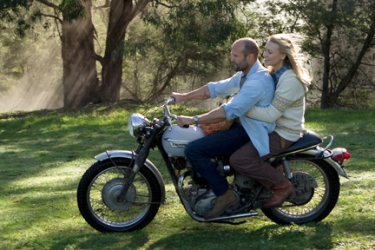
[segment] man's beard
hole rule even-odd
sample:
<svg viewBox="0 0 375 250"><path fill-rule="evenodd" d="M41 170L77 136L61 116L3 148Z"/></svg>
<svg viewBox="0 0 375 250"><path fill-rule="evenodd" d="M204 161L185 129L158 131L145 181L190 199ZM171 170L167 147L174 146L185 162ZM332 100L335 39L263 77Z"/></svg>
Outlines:
<svg viewBox="0 0 375 250"><path fill-rule="evenodd" d="M243 71L248 66L247 62L243 60L242 62L241 60L241 62L237 64L233 64L233 67L234 71L238 72L239 71Z"/></svg>

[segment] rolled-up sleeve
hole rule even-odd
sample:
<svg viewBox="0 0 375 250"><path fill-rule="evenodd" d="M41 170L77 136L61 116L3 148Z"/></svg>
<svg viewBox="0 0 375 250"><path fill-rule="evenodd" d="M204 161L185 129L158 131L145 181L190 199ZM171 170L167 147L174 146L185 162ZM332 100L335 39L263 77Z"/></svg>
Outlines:
<svg viewBox="0 0 375 250"><path fill-rule="evenodd" d="M249 80L247 79L242 87L241 91L236 95L227 103L222 105L225 110L226 114L226 119L231 120L242 116L252 108L256 104L263 98L264 94L264 88L259 86L259 81L255 80Z"/></svg>
<svg viewBox="0 0 375 250"><path fill-rule="evenodd" d="M230 78L216 82L210 82L207 84L208 90L209 88L210 96L211 98L222 97L233 94L238 92L240 88L239 87L240 79L242 75L242 72L238 72Z"/></svg>

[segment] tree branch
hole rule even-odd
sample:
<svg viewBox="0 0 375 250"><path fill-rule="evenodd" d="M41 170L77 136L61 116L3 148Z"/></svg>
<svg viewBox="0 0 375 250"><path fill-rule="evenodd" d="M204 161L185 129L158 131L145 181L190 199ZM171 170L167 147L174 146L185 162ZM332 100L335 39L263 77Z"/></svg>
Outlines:
<svg viewBox="0 0 375 250"><path fill-rule="evenodd" d="M368 75L365 71L360 68L358 70L363 74L365 78L368 82L370 85L375 86L375 84L372 80L372 77Z"/></svg>
<svg viewBox="0 0 375 250"><path fill-rule="evenodd" d="M61 23L64 21L62 20L57 16L52 15L48 14L41 13L41 15L45 17L49 17L59 21Z"/></svg>
<svg viewBox="0 0 375 250"><path fill-rule="evenodd" d="M105 4L100 6L93 6L93 9L108 8L110 7L110 0L106 0Z"/></svg>
<svg viewBox="0 0 375 250"><path fill-rule="evenodd" d="M375 64L373 64L361 62L362 65L371 66L375 66Z"/></svg>
<svg viewBox="0 0 375 250"><path fill-rule="evenodd" d="M145 8L147 5L151 0L140 0L135 2L135 7L133 9L131 16L133 17L132 19L145 9Z"/></svg>
<svg viewBox="0 0 375 250"><path fill-rule="evenodd" d="M157 0L154 0L156 1L152 1L154 2L158 5L164 6L164 7L172 9L170 8L177 8L180 6L174 5L168 5Z"/></svg>
<svg viewBox="0 0 375 250"><path fill-rule="evenodd" d="M58 10L58 6L46 0L36 0L36 1L41 3L56 10L57 8Z"/></svg>
<svg viewBox="0 0 375 250"><path fill-rule="evenodd" d="M94 52L93 58L94 56L94 59L100 62L103 67L104 60L105 59L101 56L95 53Z"/></svg>

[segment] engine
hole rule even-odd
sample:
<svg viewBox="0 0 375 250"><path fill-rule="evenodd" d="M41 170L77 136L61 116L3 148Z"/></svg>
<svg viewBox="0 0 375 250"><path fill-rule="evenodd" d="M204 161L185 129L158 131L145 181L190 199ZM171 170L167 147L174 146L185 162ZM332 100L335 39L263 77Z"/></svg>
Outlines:
<svg viewBox="0 0 375 250"><path fill-rule="evenodd" d="M216 198L215 194L213 193L211 189L204 188L200 188L199 186L194 183L189 184L183 188L185 195L188 200L191 207L196 213L202 216L203 216L211 210L214 203L214 199Z"/></svg>
<svg viewBox="0 0 375 250"><path fill-rule="evenodd" d="M210 188L206 185L198 184L194 180L190 180L186 186L183 186L184 193L192 209L199 215L203 216L211 210L214 204L214 201L216 197ZM230 185L232 190L241 198L241 202L244 204L251 202L256 195L258 188L260 188L260 184L253 179L244 175L237 173L235 173L231 170L229 165L225 165L220 161L218 161L218 170L223 176L227 177L231 176L230 179L232 179ZM260 195L260 199L268 199L271 194L269 190L264 189Z"/></svg>

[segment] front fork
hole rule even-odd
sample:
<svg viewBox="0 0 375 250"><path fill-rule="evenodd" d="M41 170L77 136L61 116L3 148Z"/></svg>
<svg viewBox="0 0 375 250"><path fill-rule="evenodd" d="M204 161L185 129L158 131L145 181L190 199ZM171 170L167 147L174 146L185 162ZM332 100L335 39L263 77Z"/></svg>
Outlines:
<svg viewBox="0 0 375 250"><path fill-rule="evenodd" d="M130 167L130 171L125 173L124 178L125 180L124 185L120 193L117 198L117 202L121 203L124 202L125 202L126 195L130 186L132 183L136 175L139 171L140 170L140 166L135 162L134 157L134 151L133 153L131 162L129 166ZM109 158L116 167L118 166L112 161L110 157ZM107 154L109 157L108 151Z"/></svg>
<svg viewBox="0 0 375 250"><path fill-rule="evenodd" d="M124 175L125 180L126 180L124 185L120 193L117 198L118 203L119 202L124 202L129 188L133 182L134 179L136 175L140 170L146 161L150 151L151 145L153 144L153 140L155 139L157 129L155 129L150 136L143 145L139 144L135 153L133 153L132 160L130 166L130 171L125 174L127 175Z"/></svg>

